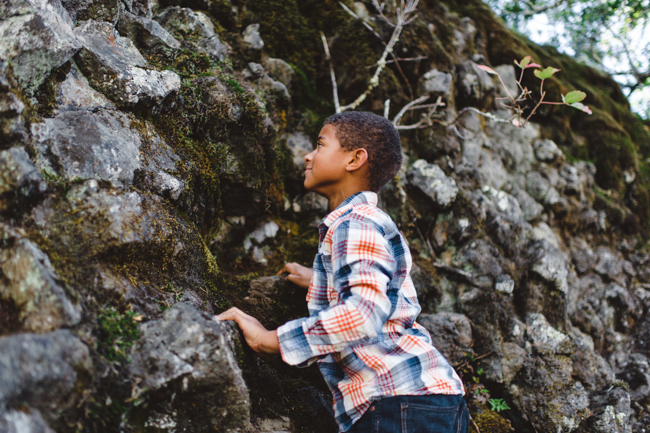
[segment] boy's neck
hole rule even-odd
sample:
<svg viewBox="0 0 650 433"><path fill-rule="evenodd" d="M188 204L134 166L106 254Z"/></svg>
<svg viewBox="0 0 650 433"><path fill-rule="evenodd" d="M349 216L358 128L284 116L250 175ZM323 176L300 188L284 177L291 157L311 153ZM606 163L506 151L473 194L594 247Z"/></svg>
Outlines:
<svg viewBox="0 0 650 433"><path fill-rule="evenodd" d="M341 189L336 191L330 196L325 196L328 200L329 204L329 211L331 212L335 210L339 205L349 197L359 192L368 191L368 188L354 187Z"/></svg>

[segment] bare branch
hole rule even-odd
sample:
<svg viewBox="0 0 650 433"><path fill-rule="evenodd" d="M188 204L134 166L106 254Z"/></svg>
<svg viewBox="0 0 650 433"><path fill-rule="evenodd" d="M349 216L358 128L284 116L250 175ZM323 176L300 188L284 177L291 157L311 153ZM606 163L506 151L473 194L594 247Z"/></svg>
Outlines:
<svg viewBox="0 0 650 433"><path fill-rule="evenodd" d="M432 118L439 106L443 106L446 104L442 103L442 98L439 96L435 104L430 104L431 108L427 114L423 115L422 119L418 122L414 124L410 125L398 125L395 121L393 122L397 130L408 130L424 128L430 126L434 123L444 123L439 120ZM404 113L401 111L405 112L410 109L414 109L419 100L424 100L429 97L421 97L404 107L400 112L399 116L401 117ZM396 119L399 120L396 115Z"/></svg>
<svg viewBox="0 0 650 433"><path fill-rule="evenodd" d="M384 116L387 120L389 117L390 103L390 99L387 99L384 103Z"/></svg>
<svg viewBox="0 0 650 433"><path fill-rule="evenodd" d="M323 32L321 32L321 37L325 53L329 64L330 70L331 79L333 88L333 94L335 109L336 113L340 113L341 111L338 94L338 90L334 68L326 38Z"/></svg>
<svg viewBox="0 0 650 433"><path fill-rule="evenodd" d="M397 126L402 117L411 107L425 101L425 100L430 99L429 98L428 94L410 102L403 107L394 118L392 123Z"/></svg>
<svg viewBox="0 0 650 433"><path fill-rule="evenodd" d="M379 77L386 65L386 57L393 52L393 49L399 38L405 22L408 21L409 15L415 8L419 0L408 0L407 5L399 10L395 27L390 39L385 48L378 62L378 65L373 75L369 81L368 87L366 89L356 100L349 104L340 108L343 111L356 108L364 101L374 88L378 86L379 82Z"/></svg>
<svg viewBox="0 0 650 433"><path fill-rule="evenodd" d="M388 24L392 27L395 27L395 23L394 25L384 14L383 12L384 2L380 7L377 0L372 0L372 3L375 8L382 19Z"/></svg>

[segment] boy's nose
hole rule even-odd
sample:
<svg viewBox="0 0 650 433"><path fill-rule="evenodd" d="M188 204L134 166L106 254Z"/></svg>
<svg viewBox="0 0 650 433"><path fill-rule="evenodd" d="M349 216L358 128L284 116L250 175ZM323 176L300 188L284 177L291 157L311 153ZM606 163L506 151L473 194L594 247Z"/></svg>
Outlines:
<svg viewBox="0 0 650 433"><path fill-rule="evenodd" d="M313 151L306 155L305 155L304 159L305 163L309 163L313 158L313 154L314 154L316 150L313 150Z"/></svg>

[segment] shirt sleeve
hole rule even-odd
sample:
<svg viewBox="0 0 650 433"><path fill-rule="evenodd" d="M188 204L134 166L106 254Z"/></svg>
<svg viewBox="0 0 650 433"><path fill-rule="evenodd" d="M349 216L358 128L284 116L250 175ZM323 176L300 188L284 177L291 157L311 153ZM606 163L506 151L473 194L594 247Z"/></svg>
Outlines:
<svg viewBox="0 0 650 433"><path fill-rule="evenodd" d="M391 303L387 293L388 286L396 268L396 263L390 251L389 243L374 225L351 218L333 229L331 259L334 288L338 294L337 303L311 317L293 320L278 328L278 336L281 354L284 361L291 365L308 365L321 356L341 351L346 348L378 337L384 324L391 314Z"/></svg>

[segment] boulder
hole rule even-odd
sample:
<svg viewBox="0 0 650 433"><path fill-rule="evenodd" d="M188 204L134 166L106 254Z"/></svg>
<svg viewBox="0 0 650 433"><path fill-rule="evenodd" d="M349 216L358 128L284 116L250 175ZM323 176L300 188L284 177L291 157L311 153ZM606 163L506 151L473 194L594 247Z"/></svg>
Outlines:
<svg viewBox="0 0 650 433"><path fill-rule="evenodd" d="M536 140L534 144L535 154L536 157L539 161L547 163L553 163L559 160L563 159L563 154L557 145L553 141L549 139L543 140Z"/></svg>
<svg viewBox="0 0 650 433"><path fill-rule="evenodd" d="M73 406L82 395L76 391L88 385L86 381L93 372L93 366L88 347L84 344L68 330L59 330L51 333L40 335L26 333L0 338L0 407L19 409L23 406L34 408L45 414L58 415L61 411ZM32 422L39 422L36 414Z"/></svg>
<svg viewBox="0 0 650 433"><path fill-rule="evenodd" d="M22 407L18 410L11 410L4 412L0 411L0 431L7 433L56 433L47 424L38 410L26 407Z"/></svg>
<svg viewBox="0 0 650 433"><path fill-rule="evenodd" d="M313 151L313 148L311 140L308 135L301 132L295 132L285 135L287 145L291 151L293 158L293 162L296 167L302 171L305 167L304 157Z"/></svg>
<svg viewBox="0 0 650 433"><path fill-rule="evenodd" d="M47 186L40 173L29 158L27 153L23 147L14 147L9 149L0 151L0 212L4 213L9 211L13 211L24 206L27 202L32 202L46 191Z"/></svg>
<svg viewBox="0 0 650 433"><path fill-rule="evenodd" d="M407 178L410 185L423 193L438 207L448 207L454 202L458 193L458 188L453 178L448 178L438 165L430 164L425 160L421 159L415 162L407 172Z"/></svg>
<svg viewBox="0 0 650 433"><path fill-rule="evenodd" d="M531 259L531 268L534 273L538 275L545 281L551 284L553 287L561 292L566 293L568 289L568 283L569 267L566 259L558 249L545 239L533 241L529 247L528 253Z"/></svg>
<svg viewBox="0 0 650 433"><path fill-rule="evenodd" d="M44 333L52 331L62 327L76 325L81 319L81 308L69 300L62 283L52 266L49 259L36 245L14 230L6 226L0 226L0 277L3 283L0 287L0 298L3 304L9 306L3 314L13 319L10 330L20 330L28 332ZM0 327L6 324L4 319Z"/></svg>
<svg viewBox="0 0 650 433"><path fill-rule="evenodd" d="M468 60L456 67L456 71L458 78L458 92L459 98L464 104L474 106L483 106L488 103L488 99L494 96L495 86L491 76L485 71L479 69L477 64L470 60Z"/></svg>
<svg viewBox="0 0 650 433"><path fill-rule="evenodd" d="M571 357L573 364L573 377L580 381L589 392L596 390L613 382L615 378L613 371L607 362L601 355L594 351L594 343L591 337L583 333L576 328L570 326L569 338L570 336L573 345L573 349Z"/></svg>
<svg viewBox="0 0 650 433"><path fill-rule="evenodd" d="M449 104L452 100L452 96L454 93L452 74L439 71L437 69L433 69L424 74L420 80L420 94L424 95L428 94L430 97L429 103L434 103L439 95L445 104Z"/></svg>
<svg viewBox="0 0 650 433"><path fill-rule="evenodd" d="M460 249L454 258L452 263L455 269L462 269L471 273L470 282L478 287L493 287L497 277L502 274L503 270L501 265L503 260L497 248L488 240L482 239L478 239L468 243Z"/></svg>
<svg viewBox="0 0 650 433"><path fill-rule="evenodd" d="M440 351L447 360L454 363L464 358L465 354L472 351L471 347L473 343L471 324L470 320L464 315L455 313L442 312L437 314L423 315L418 316L417 322L428 330L431 336L434 347Z"/></svg>
<svg viewBox="0 0 650 433"><path fill-rule="evenodd" d="M69 14L73 22L84 21L88 20L105 21L115 25L120 15L120 2L117 0L61 0L63 6Z"/></svg>
<svg viewBox="0 0 650 433"><path fill-rule="evenodd" d="M91 179L109 181L114 187L124 187L136 183L140 186L153 191L160 195L177 199L185 187L185 183L176 177L177 173L176 162L180 159L160 138L149 124L136 128L135 117L117 111L101 109L97 111L72 111L59 113L56 117L47 119L42 123L32 125L32 134L34 138L34 146L37 151L37 165L43 170L68 180ZM137 172L139 179L135 178Z"/></svg>
<svg viewBox="0 0 650 433"><path fill-rule="evenodd" d="M71 67L64 80L55 84L56 106L56 111L69 111L86 110L93 111L104 108L107 109L115 109L114 105L101 93L92 88L86 79L74 63Z"/></svg>
<svg viewBox="0 0 650 433"><path fill-rule="evenodd" d="M250 49L255 50L260 50L264 47L264 43L259 32L260 24L257 23L248 25L242 34L244 45Z"/></svg>
<svg viewBox="0 0 650 433"><path fill-rule="evenodd" d="M292 67L288 63L281 59L273 58L263 58L263 64L269 76L273 79L283 84L289 89L295 78L296 74Z"/></svg>
<svg viewBox="0 0 650 433"><path fill-rule="evenodd" d="M579 433L630 433L644 430L632 430L632 416L633 412L631 406L630 395L623 387L611 385L613 386L606 386L590 395L590 401L589 408L593 414L584 421L576 432Z"/></svg>
<svg viewBox="0 0 650 433"><path fill-rule="evenodd" d="M276 100L285 104L290 101L290 96L286 86L280 82L273 80L266 72L264 68L261 64L250 62L247 67L243 72L244 77L253 84L254 88L263 93L268 101L272 101Z"/></svg>
<svg viewBox="0 0 650 433"><path fill-rule="evenodd" d="M516 198L520 206L523 218L527 221L533 221L539 217L543 213L544 207L536 201L524 190L515 186L511 192L512 196Z"/></svg>
<svg viewBox="0 0 650 433"><path fill-rule="evenodd" d="M10 2L5 2L0 8L0 58L9 61L13 66L13 72L20 85L30 91L34 89L44 82L51 71L60 67L76 54L82 46L73 33L74 25L68 13L61 4L60 0L15 0Z"/></svg>
<svg viewBox="0 0 650 433"><path fill-rule="evenodd" d="M126 11L121 14L119 22L117 24L117 28L121 35L132 40L138 49L148 54L157 54L169 57L181 48L181 43L177 40L164 28L156 21L130 13Z"/></svg>
<svg viewBox="0 0 650 433"><path fill-rule="evenodd" d="M0 58L0 149L7 148L17 144L21 144L27 139L27 135L24 123L23 114L25 111L25 105L20 98L17 90L20 86L18 85L10 72L11 66L5 61Z"/></svg>
<svg viewBox="0 0 650 433"><path fill-rule="evenodd" d="M179 90L181 84L179 76L170 70L158 71L147 69L147 63L130 39L120 36L114 28L108 23L89 20L81 23L75 30L75 34L84 47L76 56L79 67L88 78L90 85L103 93L119 107L150 109L161 104L168 97L173 98Z"/></svg>
<svg viewBox="0 0 650 433"><path fill-rule="evenodd" d="M558 191L550 184L550 182L537 171L533 171L526 175L526 190L530 196L540 203L553 207L566 207L566 199L562 197Z"/></svg>
<svg viewBox="0 0 650 433"><path fill-rule="evenodd" d="M178 303L164 312L160 319L140 325L140 337L132 347L127 375L138 386L134 391L135 396L146 402L148 408L146 424L162 428L161 422L179 432L205 431L215 429L231 433L244 431L248 426L250 407L248 392L234 354L239 343L236 327L225 322L220 322L186 304Z"/></svg>
<svg viewBox="0 0 650 433"><path fill-rule="evenodd" d="M214 27L209 17L203 13L194 11L191 9L174 6L165 9L155 16L155 20L159 22L165 29L180 39L189 39L210 38L216 35Z"/></svg>

